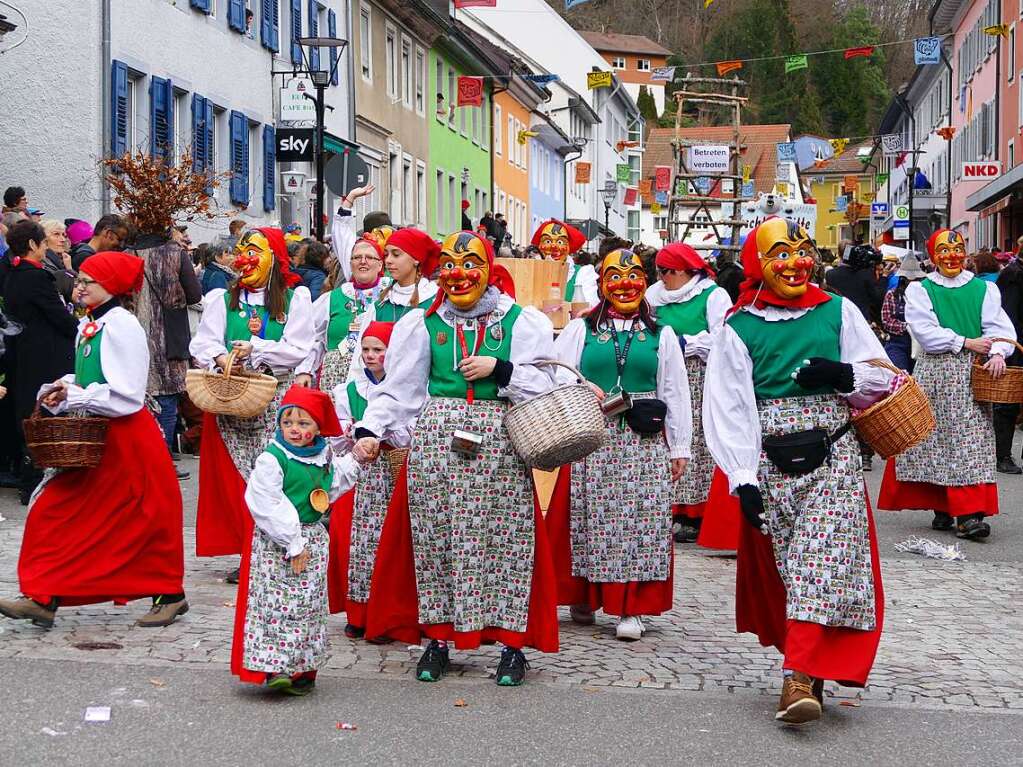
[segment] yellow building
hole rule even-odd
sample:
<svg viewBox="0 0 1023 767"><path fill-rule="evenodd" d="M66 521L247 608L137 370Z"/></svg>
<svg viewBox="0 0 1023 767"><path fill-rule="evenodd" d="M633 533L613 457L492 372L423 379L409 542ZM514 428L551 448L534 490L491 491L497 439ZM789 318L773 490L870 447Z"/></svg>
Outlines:
<svg viewBox="0 0 1023 767"><path fill-rule="evenodd" d="M866 166L860 159L868 155L873 144L869 143L848 147L844 153L827 161L820 167L814 167L803 171L804 179L808 180L809 196L816 201L817 214L816 223L816 241L819 248L832 250L837 253L837 245L844 240L869 242L870 226L870 205L874 200L873 169Z"/></svg>

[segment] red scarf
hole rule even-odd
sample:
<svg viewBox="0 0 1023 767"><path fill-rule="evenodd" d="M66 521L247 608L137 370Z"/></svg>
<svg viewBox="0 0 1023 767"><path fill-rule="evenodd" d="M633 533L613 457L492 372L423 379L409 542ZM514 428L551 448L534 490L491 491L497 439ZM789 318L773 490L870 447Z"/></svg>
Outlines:
<svg viewBox="0 0 1023 767"><path fill-rule="evenodd" d="M771 291L764 283L764 277L756 244L757 229L755 228L748 234L741 253L743 268L746 278L740 286L740 294L728 315L734 314L746 306L752 305L758 309L763 309L767 306L795 309L805 309L812 308L831 300L831 296L813 283L809 283L805 292L797 298L784 298Z"/></svg>

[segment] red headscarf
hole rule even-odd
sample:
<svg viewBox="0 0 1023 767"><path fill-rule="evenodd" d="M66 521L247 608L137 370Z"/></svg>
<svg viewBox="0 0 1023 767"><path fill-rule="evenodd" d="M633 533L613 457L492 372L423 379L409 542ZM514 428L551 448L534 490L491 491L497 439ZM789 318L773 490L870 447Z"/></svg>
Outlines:
<svg viewBox="0 0 1023 767"><path fill-rule="evenodd" d="M673 243L660 250L657 254L655 262L656 266L665 269L672 269L682 271L691 272L704 271L711 277L715 277L715 271L699 254L693 247L684 243Z"/></svg>
<svg viewBox="0 0 1023 767"><path fill-rule="evenodd" d="M394 232L387 241L387 245L397 248L405 252L420 265L420 273L427 276L433 274L436 270L441 248L439 244L428 234L416 228L408 227Z"/></svg>
<svg viewBox="0 0 1023 767"><path fill-rule="evenodd" d="M746 279L740 286L740 294L729 314L733 314L745 306L752 305L761 310L768 305L793 309L810 308L829 301L831 297L824 291L812 283L807 285L807 290L799 297L792 299L781 298L763 284L763 274L756 242L758 226L748 234L741 252L742 264Z"/></svg>
<svg viewBox="0 0 1023 767"><path fill-rule="evenodd" d="M939 237L944 234L949 233L956 235L960 240L962 237L959 233L947 228L942 228L937 230L931 235L926 244L928 255L933 258Z"/></svg>
<svg viewBox="0 0 1023 767"><path fill-rule="evenodd" d="M366 328L363 333L363 338L375 338L381 341L385 347L389 345L391 336L393 331L394 323L390 322L376 321L372 321Z"/></svg>
<svg viewBox="0 0 1023 767"><path fill-rule="evenodd" d="M144 278L144 260L138 257L124 252L112 251L103 251L88 257L82 262L79 270L90 276L113 296L140 291Z"/></svg>
<svg viewBox="0 0 1023 767"><path fill-rule="evenodd" d="M504 266L496 263L493 248L488 238L482 237L473 232L463 231L461 234L473 237L481 242L489 265L489 271L488 286L495 286L501 292L515 299L515 291L514 282L511 275ZM433 314L444 300L445 296L443 290L438 290L433 302L426 312L426 316Z"/></svg>
<svg viewBox="0 0 1023 767"><path fill-rule="evenodd" d="M580 230L557 219L550 219L541 223L537 228L532 238L531 243L535 248L539 246L543 229L549 225L556 224L560 226L564 229L569 241L569 254L575 253L585 245L586 241L586 237Z"/></svg>
<svg viewBox="0 0 1023 767"><path fill-rule="evenodd" d="M254 230L261 233L267 239L286 287L292 287L301 282L301 276L290 272L290 261L287 250L287 244L282 229L270 227L261 227Z"/></svg>
<svg viewBox="0 0 1023 767"><path fill-rule="evenodd" d="M341 427L330 395L317 389L296 385L292 385L286 393L278 410L278 422L282 413L289 407L298 407L308 412L320 429L320 435L326 437L335 437L341 435Z"/></svg>

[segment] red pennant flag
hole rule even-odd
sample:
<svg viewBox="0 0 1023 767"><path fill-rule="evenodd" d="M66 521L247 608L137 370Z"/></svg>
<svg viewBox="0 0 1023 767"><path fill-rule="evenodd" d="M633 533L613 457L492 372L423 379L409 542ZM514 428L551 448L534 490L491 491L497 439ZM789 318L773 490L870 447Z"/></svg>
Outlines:
<svg viewBox="0 0 1023 767"><path fill-rule="evenodd" d="M454 0L454 6L456 9L476 7L496 7L497 3L497 0Z"/></svg>
<svg viewBox="0 0 1023 767"><path fill-rule="evenodd" d="M670 191L672 171L672 166L655 166L655 180L654 189L657 191Z"/></svg>
<svg viewBox="0 0 1023 767"><path fill-rule="evenodd" d="M625 191L624 198L624 204L627 206L632 206L636 204L638 191L637 188L627 187Z"/></svg>
<svg viewBox="0 0 1023 767"><path fill-rule="evenodd" d="M743 62L739 60L733 60L729 61L717 62L716 67L718 76L721 77L731 72L742 69L743 65Z"/></svg>
<svg viewBox="0 0 1023 767"><path fill-rule="evenodd" d="M866 57L868 58L873 55L875 49L874 46L865 46L861 47L857 47L846 49L844 53L844 59L849 60L858 57Z"/></svg>
<svg viewBox="0 0 1023 767"><path fill-rule="evenodd" d="M459 76L457 79L457 107L470 106L474 106L478 107L482 106L483 94L483 78L471 76Z"/></svg>

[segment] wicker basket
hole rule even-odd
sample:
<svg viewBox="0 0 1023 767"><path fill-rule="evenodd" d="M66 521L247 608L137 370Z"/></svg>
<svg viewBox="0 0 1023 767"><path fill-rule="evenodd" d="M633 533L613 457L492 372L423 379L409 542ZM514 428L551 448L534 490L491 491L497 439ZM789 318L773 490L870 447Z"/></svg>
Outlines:
<svg viewBox="0 0 1023 767"><path fill-rule="evenodd" d="M63 416L49 417L42 415L40 407L43 398L39 399L32 414L22 422L27 447L36 465L45 468L89 468L97 466L102 458L109 418L89 416Z"/></svg>
<svg viewBox="0 0 1023 767"><path fill-rule="evenodd" d="M860 437L882 458L887 459L902 453L925 440L935 427L936 422L927 397L915 379L909 377L907 382L885 399L875 404L852 419L852 423ZM870 360L869 364L901 374L905 372L883 360Z"/></svg>
<svg viewBox="0 0 1023 767"><path fill-rule="evenodd" d="M247 418L262 414L274 397L278 381L272 376L250 371L231 373L236 353L232 351L228 356L227 366L223 373L192 369L186 372L186 390L192 402L203 411L215 414Z"/></svg>
<svg viewBox="0 0 1023 767"><path fill-rule="evenodd" d="M1003 376L996 379L985 369L978 356L975 356L972 368L971 383L974 399L986 403L1015 404L1023 403L1023 368L1011 367L1007 368ZM992 338L992 342L1004 342L1014 344L1018 350L1023 351L1023 346L1011 339L1001 338Z"/></svg>
<svg viewBox="0 0 1023 767"><path fill-rule="evenodd" d="M514 406L504 415L503 424L518 455L531 468L549 470L582 459L602 446L606 439L606 421L595 394L575 368L556 361L542 361L540 365L557 365L569 369L577 377L577 382L559 387Z"/></svg>
<svg viewBox="0 0 1023 767"><path fill-rule="evenodd" d="M400 473L409 453L409 448L394 448L386 452L386 457L388 462L392 484L396 484Z"/></svg>

